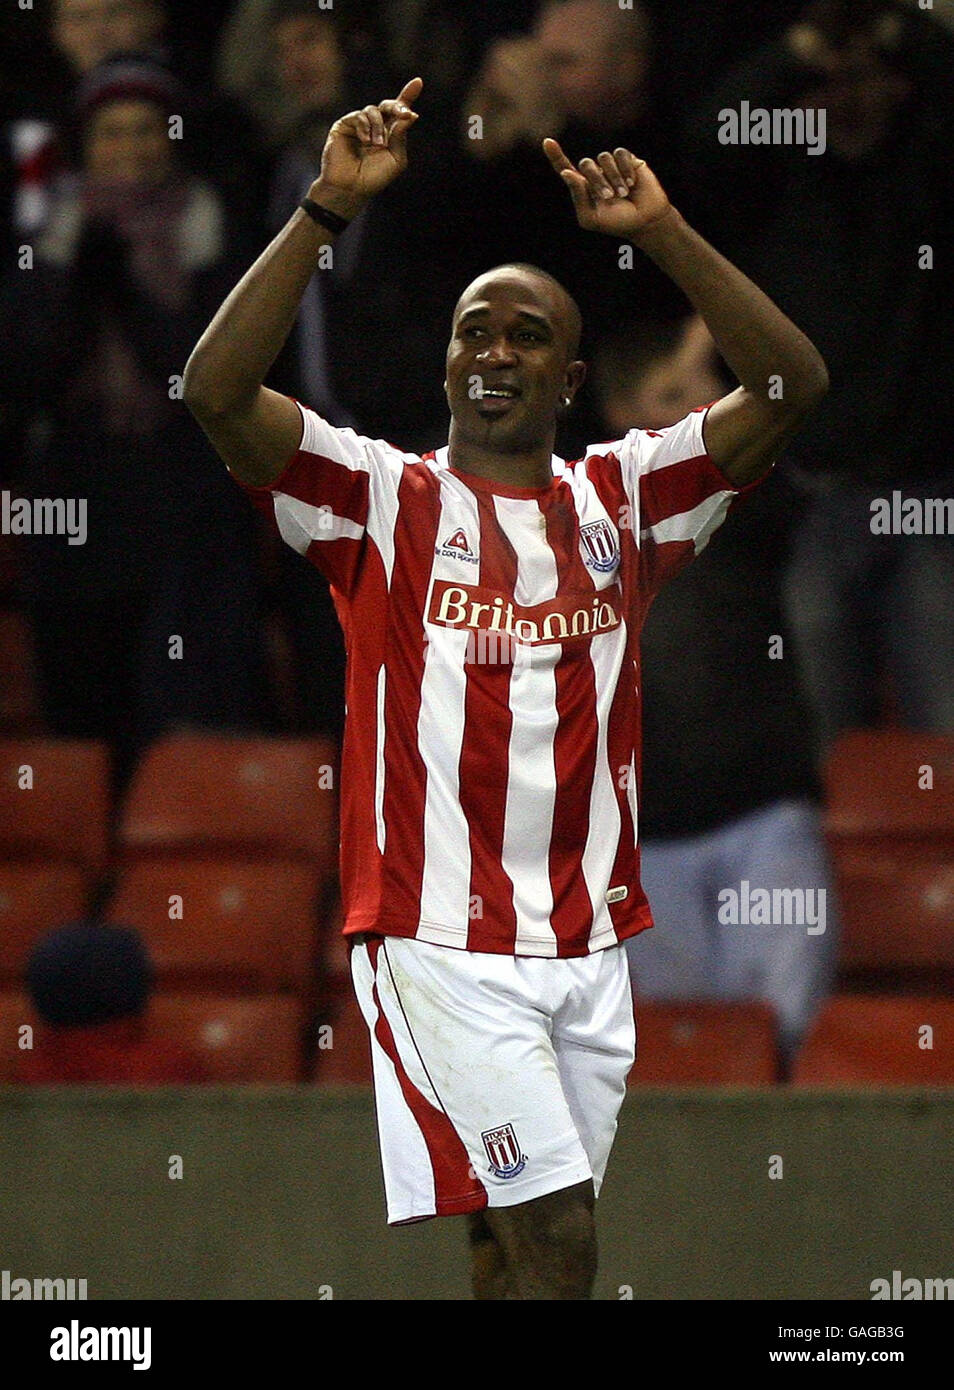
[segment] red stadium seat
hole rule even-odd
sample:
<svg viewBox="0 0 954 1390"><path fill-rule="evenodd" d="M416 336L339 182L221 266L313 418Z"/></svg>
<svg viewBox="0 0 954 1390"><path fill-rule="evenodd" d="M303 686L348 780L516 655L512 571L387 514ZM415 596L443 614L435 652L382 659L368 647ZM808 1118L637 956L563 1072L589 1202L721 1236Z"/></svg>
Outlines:
<svg viewBox="0 0 954 1390"><path fill-rule="evenodd" d="M860 995L835 997L826 1003L795 1063L793 1085L821 1087L905 1085L954 1085L954 1001L911 997L881 997ZM932 1047L920 1045L925 1024L933 1030Z"/></svg>
<svg viewBox="0 0 954 1390"><path fill-rule="evenodd" d="M43 727L35 678L32 637L26 618L20 612L0 609L0 667L5 675L0 687L0 727L6 736L18 733L36 733Z"/></svg>
<svg viewBox="0 0 954 1390"><path fill-rule="evenodd" d="M835 839L923 838L942 839L954 846L954 736L878 730L842 734L831 752L826 769L828 833ZM932 789L922 789L919 784L924 767L931 768Z"/></svg>
<svg viewBox="0 0 954 1390"><path fill-rule="evenodd" d="M343 986L318 1013L319 1030L318 1035L319 1045L313 1066L312 1079L318 1085L371 1085L372 1074L369 1032L356 999L349 986ZM331 1028L329 1033L322 1032L323 1028Z"/></svg>
<svg viewBox="0 0 954 1390"><path fill-rule="evenodd" d="M48 859L66 861L98 869L105 862L109 797L109 761L106 745L96 742L38 739L8 739L0 742L0 856L7 860ZM25 785L29 776L33 786Z"/></svg>
<svg viewBox="0 0 954 1390"><path fill-rule="evenodd" d="M316 951L316 873L307 863L291 861L260 862L172 859L148 860L125 869L108 914L109 921L137 927L147 944L161 988L208 988L251 992L293 990L305 993L314 972Z"/></svg>
<svg viewBox="0 0 954 1390"><path fill-rule="evenodd" d="M302 1078L302 1010L297 1001L280 995L243 999L202 995L159 995L151 1003L148 1016L148 1036L173 1042L197 1056L207 1081L223 1084L256 1083L298 1083ZM37 1019L27 997L21 993L0 993L0 1083L23 1081L24 1059L19 1043L21 1027L26 1024L34 1029L33 1047L42 1046L44 1024Z"/></svg>
<svg viewBox="0 0 954 1390"><path fill-rule="evenodd" d="M77 920L84 915L88 900L88 886L85 874L77 866L66 864L5 863L0 866L0 979L21 980L31 948L39 937L52 928Z"/></svg>
<svg viewBox="0 0 954 1390"><path fill-rule="evenodd" d="M841 963L846 969L856 971L943 967L954 970L954 857L947 849L885 844L875 846L846 844L836 849L835 860L843 925Z"/></svg>
<svg viewBox="0 0 954 1390"><path fill-rule="evenodd" d="M629 1076L629 1086L756 1086L773 1084L778 1076L774 1015L770 1006L756 1002L725 1003L711 1002L653 1002L636 1000L638 1050L636 1063Z"/></svg>
<svg viewBox="0 0 954 1390"><path fill-rule="evenodd" d="M124 860L171 854L280 857L304 859L332 873L337 856L336 793L327 783L337 784L335 747L322 740L246 739L191 735L166 738L149 749L136 772L122 816L120 843Z"/></svg>
<svg viewBox="0 0 954 1390"><path fill-rule="evenodd" d="M173 1039L199 1055L209 1080L218 1083L296 1083L302 1079L302 1042L303 1012L298 1002L286 996L263 996L255 998L220 997L196 995L156 995L149 1008L150 1032L155 1036Z"/></svg>
<svg viewBox="0 0 954 1390"><path fill-rule="evenodd" d="M844 925L840 960L843 981L855 981L855 976L880 972L885 983L911 987L914 972L954 967L954 737L889 730L842 734L830 755L826 770L828 802L826 825ZM938 977L933 988L943 987Z"/></svg>

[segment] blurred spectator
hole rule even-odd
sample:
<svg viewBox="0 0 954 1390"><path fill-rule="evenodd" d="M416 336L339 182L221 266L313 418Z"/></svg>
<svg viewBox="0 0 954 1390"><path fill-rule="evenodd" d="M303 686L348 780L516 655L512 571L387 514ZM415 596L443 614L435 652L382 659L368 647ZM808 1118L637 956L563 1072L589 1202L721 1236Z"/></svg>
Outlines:
<svg viewBox="0 0 954 1390"><path fill-rule="evenodd" d="M720 398L727 389L709 331L700 316L656 324L634 325L628 333L615 332L601 342L593 366L602 417L615 437L633 427L660 428L676 423L702 403Z"/></svg>
<svg viewBox="0 0 954 1390"><path fill-rule="evenodd" d="M294 137L300 119L315 108L314 81L341 78L346 67L353 87L367 89L359 104L372 100L390 68L378 21L379 5L372 0L337 0L333 6L323 6L316 0L310 5L286 5L283 0L238 0L222 31L215 66L219 84L245 107L267 134L270 146L276 146ZM330 104L336 117L348 108L338 109Z"/></svg>
<svg viewBox="0 0 954 1390"><path fill-rule="evenodd" d="M52 0L51 27L57 45L74 71L81 76L117 53L147 51L158 46L165 27L165 14L160 0Z"/></svg>
<svg viewBox="0 0 954 1390"><path fill-rule="evenodd" d="M661 592L649 613L641 643L644 722L640 812L641 874L657 926L627 943L634 985L640 998L762 1000L776 1008L783 1060L789 1060L832 982L836 929L818 806L812 740L798 693L793 656L785 649L778 591L790 502L789 487L773 476L736 507L701 557ZM726 392L713 342L699 317L603 345L595 371L609 439L622 437L632 426L663 429ZM751 891L803 890L809 914L825 902L820 922L778 920L773 908L772 925L720 920L721 892L745 895Z"/></svg>
<svg viewBox="0 0 954 1390"><path fill-rule="evenodd" d="M795 535L785 591L788 615L825 745L842 729L877 723L883 705L883 673L890 672L902 723L915 729L954 731L954 535L921 532L879 534L874 513L909 498L916 514L926 499L954 498L954 338L948 325L954 282L951 229L954 212L954 42L926 13L878 0L816 0L786 33L724 79L702 115L695 186L703 199L702 226L809 334L829 363L833 389L786 452L784 470L807 498L807 517ZM799 144L719 144L720 112L740 110L743 99L751 109L810 110L826 116L827 148L814 158Z"/></svg>
<svg viewBox="0 0 954 1390"><path fill-rule="evenodd" d="M182 119L181 140L182 157L191 169L214 183L227 198L234 215L250 217L261 204L265 173L257 133L239 105L224 97L208 81L194 82L188 43L189 25L171 29L165 0L49 0L50 67L43 81L24 86L14 96L7 117L4 142L13 164L12 216L15 229L31 236L45 225L56 177L76 154L73 118L77 86L99 64L125 54L148 54L162 61L180 80L174 113ZM38 25L39 19L33 15L21 23Z"/></svg>
<svg viewBox="0 0 954 1390"><path fill-rule="evenodd" d="M597 0L548 0L541 7L532 33L525 37L506 37L492 45L466 103L465 149L477 159L496 159L524 143L536 148L547 134L560 140L577 126L589 135L609 129L631 129L648 115L651 36L647 11L638 3L629 12ZM482 123L482 134L475 139L468 127L476 116Z"/></svg>
<svg viewBox="0 0 954 1390"><path fill-rule="evenodd" d="M25 1084L115 1084L130 1085L195 1084L206 1080L201 1060L173 1041L148 1036L146 1011L153 984L152 968L143 941L133 929L80 922L51 931L35 946L28 964L27 983L33 1005L46 1027L39 1033L33 1049L20 1053L18 1081Z"/></svg>
<svg viewBox="0 0 954 1390"><path fill-rule="evenodd" d="M540 0L507 0L507 5L489 6L485 0L388 0L382 7L382 18L388 37L391 62L401 72L425 77L427 82L455 95L458 101L479 65L487 46L503 34L530 30Z"/></svg>
<svg viewBox="0 0 954 1390"><path fill-rule="evenodd" d="M420 75L427 83L423 101L416 108L427 114L430 102L445 99L456 106L473 77L487 45L502 33L530 27L539 0L509 0L506 5L489 6L486 0L336 0L333 6L319 7L317 0L311 11L334 20L338 39L347 54L347 65L364 93L360 105L380 98L381 82L397 81L396 91L412 76ZM238 0L222 32L216 71L220 85L243 103L276 143L288 138L302 112L290 87L277 81L271 46L274 21L282 9L281 0Z"/></svg>
<svg viewBox="0 0 954 1390"><path fill-rule="evenodd" d="M638 0L629 11L599 0L545 0L530 35L498 40L491 48L461 111L462 147L482 175L483 185L473 207L474 233L494 262L530 261L550 271L578 299L587 332L610 321L671 317L685 310L685 301L646 256L603 236L581 233L563 182L556 177L540 146L545 134L558 138L572 161L622 145L648 161L677 206L680 200L678 143L665 101L665 87L655 66L650 20ZM576 444L595 437L598 426L586 388L574 409L576 436L568 450L575 457Z"/></svg>
<svg viewBox="0 0 954 1390"><path fill-rule="evenodd" d="M190 349L246 262L247 249L226 243L227 222L218 195L178 167L165 123L177 89L168 72L146 58L105 63L88 75L81 92L84 138L83 173L62 195L36 248L36 265L10 274L0 301L0 391L28 424L31 442L22 482L28 496L83 499L88 509L86 544L70 545L62 535L27 539L25 589L33 619L45 717L54 734L111 739L120 776L141 744L175 723L254 728L262 718L265 696L251 512L187 417L176 384Z"/></svg>

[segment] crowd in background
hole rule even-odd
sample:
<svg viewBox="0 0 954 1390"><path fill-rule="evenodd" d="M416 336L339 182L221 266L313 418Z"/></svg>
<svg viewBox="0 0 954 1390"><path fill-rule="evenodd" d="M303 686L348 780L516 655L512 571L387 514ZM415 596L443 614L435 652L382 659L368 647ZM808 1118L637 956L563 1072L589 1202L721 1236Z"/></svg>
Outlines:
<svg viewBox="0 0 954 1390"><path fill-rule="evenodd" d="M503 260L533 261L557 275L582 305L590 380L556 442L564 458L636 426L661 428L733 387L703 326L647 258L624 267L612 240L582 233L539 144L554 134L573 160L624 144L648 161L686 217L774 298L824 353L833 387L770 481L735 511L703 556L658 599L644 634L645 755L641 807L644 876L657 915L680 926L633 951L634 976L648 992L764 993L781 1007L783 1040L798 1037L831 972L830 947L790 937L756 959L703 946L693 929L714 882L822 883L826 875L817 816L819 760L841 730L891 720L915 729L954 732L954 537L873 532L872 498L954 498L954 337L950 330L954 209L954 45L943 0L931 11L897 0L633 0L334 0L47 0L28 11L8 6L3 23L3 267L0 289L0 484L17 496L87 498L89 540L71 548L59 537L23 538L10 599L28 617L47 731L111 741L120 786L142 748L164 730L186 727L338 734L342 719L343 648L325 582L300 558L265 534L181 403L181 370L219 302L309 189L334 118L424 77L408 173L356 219L306 293L296 330L269 381L339 424L420 452L447 440L443 363L453 303L472 276ZM811 108L827 112L827 148L719 141L721 110Z"/></svg>

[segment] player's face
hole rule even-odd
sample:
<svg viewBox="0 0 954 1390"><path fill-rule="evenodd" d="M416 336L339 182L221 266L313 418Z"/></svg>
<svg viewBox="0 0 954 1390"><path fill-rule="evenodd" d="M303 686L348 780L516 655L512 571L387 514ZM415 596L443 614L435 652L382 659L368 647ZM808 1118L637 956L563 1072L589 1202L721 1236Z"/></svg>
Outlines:
<svg viewBox="0 0 954 1390"><path fill-rule="evenodd" d="M515 272L477 280L465 293L457 307L447 357L447 395L459 437L490 446L502 453L519 452L539 447L553 431L564 395L572 395L581 378L581 364L572 362L572 328L568 311L550 287L531 276Z"/></svg>

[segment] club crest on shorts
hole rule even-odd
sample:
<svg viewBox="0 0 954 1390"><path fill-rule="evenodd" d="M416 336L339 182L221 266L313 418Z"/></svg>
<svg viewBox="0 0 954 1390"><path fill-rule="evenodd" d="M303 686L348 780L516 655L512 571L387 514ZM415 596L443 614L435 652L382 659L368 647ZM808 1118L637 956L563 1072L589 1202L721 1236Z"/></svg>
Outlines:
<svg viewBox="0 0 954 1390"><path fill-rule="evenodd" d="M619 563L619 550L615 536L608 520L602 519L580 527L580 541L585 553L583 557L587 566L601 573L611 572Z"/></svg>
<svg viewBox="0 0 954 1390"><path fill-rule="evenodd" d="M526 1165L526 1156L521 1154L512 1124L508 1124L481 1133L481 1137L488 1157L491 1173L498 1178L510 1178L519 1174Z"/></svg>

